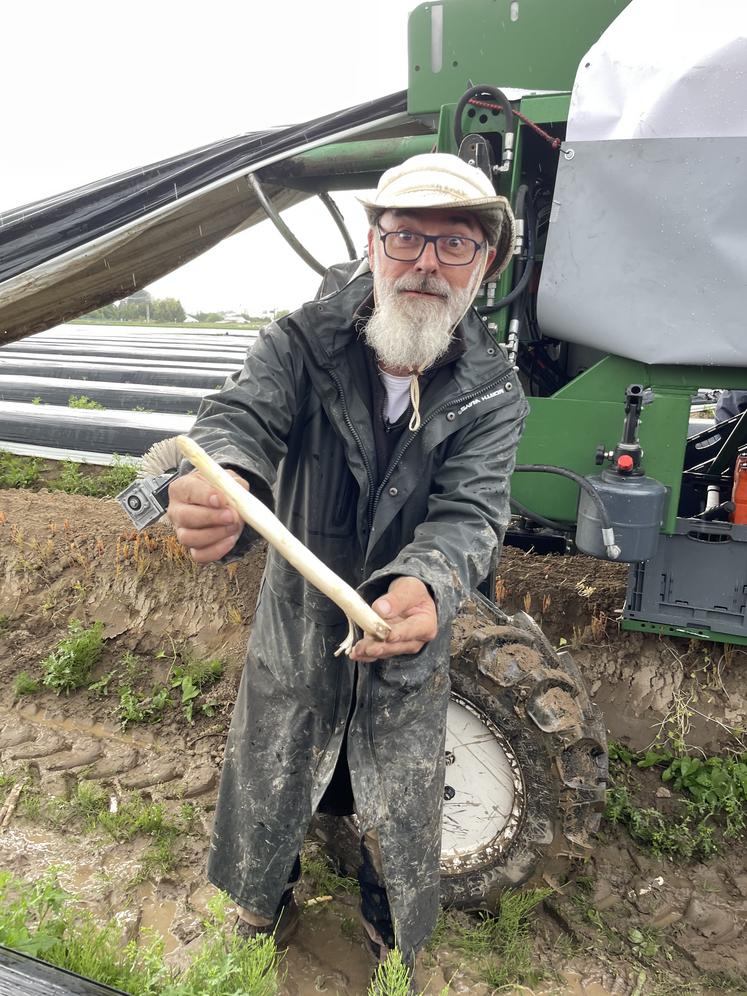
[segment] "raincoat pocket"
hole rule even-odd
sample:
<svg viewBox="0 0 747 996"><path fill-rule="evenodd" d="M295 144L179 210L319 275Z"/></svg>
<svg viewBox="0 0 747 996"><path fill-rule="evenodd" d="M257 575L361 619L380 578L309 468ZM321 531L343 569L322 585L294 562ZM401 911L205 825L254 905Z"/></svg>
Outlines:
<svg viewBox="0 0 747 996"><path fill-rule="evenodd" d="M273 552L268 555L265 582L277 600L298 604L303 617L323 625L346 625L345 615L333 602L308 581L294 568Z"/></svg>

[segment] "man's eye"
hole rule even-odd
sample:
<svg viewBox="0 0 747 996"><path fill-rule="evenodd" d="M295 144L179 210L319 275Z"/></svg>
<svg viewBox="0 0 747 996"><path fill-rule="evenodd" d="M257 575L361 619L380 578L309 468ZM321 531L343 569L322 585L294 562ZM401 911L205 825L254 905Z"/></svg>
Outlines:
<svg viewBox="0 0 747 996"><path fill-rule="evenodd" d="M397 240L399 243L406 244L413 242L416 238L415 234L409 231L404 230L396 233Z"/></svg>
<svg viewBox="0 0 747 996"><path fill-rule="evenodd" d="M448 249L453 250L458 250L464 248L466 244L466 240L462 237L456 236L451 236L449 237L445 237L443 241Z"/></svg>

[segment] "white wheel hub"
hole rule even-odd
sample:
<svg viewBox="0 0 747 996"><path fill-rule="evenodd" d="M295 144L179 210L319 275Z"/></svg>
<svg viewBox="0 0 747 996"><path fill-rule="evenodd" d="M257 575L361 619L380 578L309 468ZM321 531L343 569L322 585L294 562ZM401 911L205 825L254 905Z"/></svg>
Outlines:
<svg viewBox="0 0 747 996"><path fill-rule="evenodd" d="M524 792L519 765L508 743L494 723L471 703L452 692L447 714L446 757L441 864L443 873L457 874L493 862L502 854L517 832L524 801Z"/></svg>

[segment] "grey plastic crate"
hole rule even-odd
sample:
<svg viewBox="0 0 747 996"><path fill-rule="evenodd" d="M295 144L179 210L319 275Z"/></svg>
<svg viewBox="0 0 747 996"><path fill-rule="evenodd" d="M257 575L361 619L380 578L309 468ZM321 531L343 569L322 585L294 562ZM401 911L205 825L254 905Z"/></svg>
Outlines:
<svg viewBox="0 0 747 996"><path fill-rule="evenodd" d="M677 519L675 535L661 535L655 557L630 567L624 619L691 628L706 628L718 633L747 637L747 526L721 522L707 523L691 519Z"/></svg>

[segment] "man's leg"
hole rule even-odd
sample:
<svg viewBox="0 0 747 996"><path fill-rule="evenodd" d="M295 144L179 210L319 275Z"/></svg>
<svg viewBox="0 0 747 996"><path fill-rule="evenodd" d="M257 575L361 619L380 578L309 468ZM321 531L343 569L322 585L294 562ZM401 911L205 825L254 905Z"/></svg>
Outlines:
<svg viewBox="0 0 747 996"><path fill-rule="evenodd" d="M369 948L378 959L384 961L389 950L395 946L394 929L384 880L378 836L374 830L362 835L361 842L362 861L358 874L361 896L361 914Z"/></svg>
<svg viewBox="0 0 747 996"><path fill-rule="evenodd" d="M251 911L239 906L235 930L240 937L247 939L263 935L273 934L278 947L285 947L298 926L299 913L294 894L294 888L300 879L301 873L300 856L297 856L288 880L288 885L284 891L274 917L270 919L261 917Z"/></svg>

